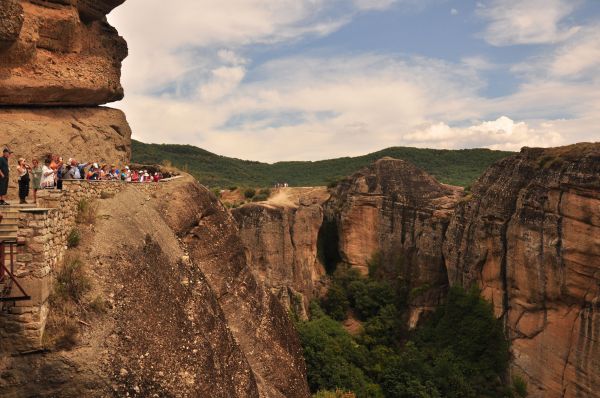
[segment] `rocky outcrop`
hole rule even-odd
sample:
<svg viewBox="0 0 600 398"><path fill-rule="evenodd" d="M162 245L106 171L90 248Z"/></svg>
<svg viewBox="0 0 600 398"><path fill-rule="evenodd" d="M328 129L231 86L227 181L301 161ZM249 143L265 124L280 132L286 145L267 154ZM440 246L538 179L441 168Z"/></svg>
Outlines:
<svg viewBox="0 0 600 398"><path fill-rule="evenodd" d="M49 352L32 352L25 356L0 356L0 396L64 397L153 396L212 397L289 397L308 398L309 394L300 343L288 314L273 295L266 291L250 272L236 226L231 216L211 193L188 176L166 183L146 185L123 184L113 197L99 200L98 217L94 226L78 226L84 238L79 248L66 254L81 260L94 291L78 305L88 309L77 316L83 323L74 322L80 336L69 351L48 344ZM53 335L63 333L63 316L57 301L52 303L46 341L53 341ZM96 296L105 304L105 311L92 312L86 304Z"/></svg>
<svg viewBox="0 0 600 398"><path fill-rule="evenodd" d="M255 277L247 260L244 246L233 218L216 197L207 195L207 190L195 184L188 184L170 192L168 201L164 204L164 214L168 215L167 221L178 235L182 237L191 257L202 271L215 294L227 320L229 327L253 370L261 397L279 398L308 397L309 393L302 350L296 331L283 306ZM181 206L192 202L193 206Z"/></svg>
<svg viewBox="0 0 600 398"><path fill-rule="evenodd" d="M57 154L66 159L72 157L82 161L103 162L123 165L129 162L131 151L130 138L132 134L122 111L94 106L121 99L124 95L120 82L121 61L127 56L127 44L107 22L106 14L125 0L3 0L0 4L0 131L0 146L9 146L15 153L12 162L16 163L16 158L23 157L29 161L37 157L43 164L43 158L49 154ZM9 198L16 197L16 173L12 172Z"/></svg>
<svg viewBox="0 0 600 398"><path fill-rule="evenodd" d="M124 0L38 0L32 1L4 0L0 6L0 105L63 105L88 106L117 101L123 98L123 90L120 83L121 62L127 55L127 44L107 22L105 15Z"/></svg>
<svg viewBox="0 0 600 398"><path fill-rule="evenodd" d="M323 288L321 281L326 272L318 253L318 241L319 231L323 223L323 215L322 200L302 196L294 205L281 205L269 203L256 203L243 206L232 211L240 232L241 239L247 249L248 261L254 273L280 300L285 307L306 318L308 305L311 299L318 297Z"/></svg>
<svg viewBox="0 0 600 398"><path fill-rule="evenodd" d="M32 158L37 158L42 164L45 157L49 154L59 154L64 157L65 161L70 157L83 161L94 161L108 163L126 164L129 160L131 155L131 131L124 114L119 110L102 107L95 108L44 108L40 109L32 108L0 108L0 129L2 136L0 144L10 147L15 153L11 161L16 165L16 158L23 157L30 163ZM12 172L11 177L11 188L9 192L15 195L17 191L16 172Z"/></svg>
<svg viewBox="0 0 600 398"><path fill-rule="evenodd" d="M459 205L447 232L444 250L450 283L468 286L475 284L482 288L483 295L493 303L497 315L504 318L514 354L513 370L528 378L531 396L593 397L600 391L600 230L600 144L580 144L567 147L548 149L523 149L520 154L496 163L474 185L472 198Z"/></svg>
<svg viewBox="0 0 600 398"><path fill-rule="evenodd" d="M339 253L341 260L367 275L370 262L378 262L383 269L393 272L399 272L408 284L408 289L412 292L410 322L411 326L415 326L421 313L436 306L444 294L448 284L442 251L443 238L454 209L462 193L462 188L443 185L427 174L408 162L389 158L384 158L340 183L326 207L328 218L336 222L339 242Z"/></svg>

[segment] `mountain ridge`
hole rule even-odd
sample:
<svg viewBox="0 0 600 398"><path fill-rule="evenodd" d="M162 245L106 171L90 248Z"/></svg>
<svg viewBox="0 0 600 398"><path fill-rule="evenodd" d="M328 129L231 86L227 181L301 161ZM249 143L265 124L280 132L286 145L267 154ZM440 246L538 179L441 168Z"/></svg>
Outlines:
<svg viewBox="0 0 600 398"><path fill-rule="evenodd" d="M192 174L203 184L212 187L249 186L270 186L276 183L288 182L290 186L320 186L329 184L347 176L381 158L392 157L409 161L430 174L443 183L465 187L470 185L492 164L515 153L480 148L474 149L444 150L406 147L391 147L357 157L344 157L315 161L284 161L273 163L264 163L257 161L245 160L218 155L201 148L190 145L166 144L148 144L132 139L133 156L132 161L139 163L162 163L166 161Z"/></svg>

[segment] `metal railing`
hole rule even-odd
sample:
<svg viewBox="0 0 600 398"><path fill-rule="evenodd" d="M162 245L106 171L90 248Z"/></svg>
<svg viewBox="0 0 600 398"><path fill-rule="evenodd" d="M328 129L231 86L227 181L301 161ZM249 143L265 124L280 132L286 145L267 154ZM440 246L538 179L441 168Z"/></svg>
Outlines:
<svg viewBox="0 0 600 398"><path fill-rule="evenodd" d="M0 303L31 300L31 297L26 293L24 289L18 281L14 274L14 270L16 261L17 249L18 244L16 240L4 240L0 242ZM16 287L20 294L16 296L12 296L13 287Z"/></svg>

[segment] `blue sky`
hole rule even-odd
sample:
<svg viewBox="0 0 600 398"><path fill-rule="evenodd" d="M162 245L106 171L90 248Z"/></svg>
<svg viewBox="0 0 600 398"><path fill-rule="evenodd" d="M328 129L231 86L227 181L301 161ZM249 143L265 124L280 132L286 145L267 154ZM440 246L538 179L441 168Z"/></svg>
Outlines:
<svg viewBox="0 0 600 398"><path fill-rule="evenodd" d="M516 150L524 146L553 146L600 139L600 0L174 0L167 7L160 0L129 0L108 17L130 44L130 56L124 63L123 80L127 96L123 102L111 105L125 109L136 138L147 142L192 144L223 155L271 162L281 160L312 160L360 154L396 145L441 148L483 147Z"/></svg>

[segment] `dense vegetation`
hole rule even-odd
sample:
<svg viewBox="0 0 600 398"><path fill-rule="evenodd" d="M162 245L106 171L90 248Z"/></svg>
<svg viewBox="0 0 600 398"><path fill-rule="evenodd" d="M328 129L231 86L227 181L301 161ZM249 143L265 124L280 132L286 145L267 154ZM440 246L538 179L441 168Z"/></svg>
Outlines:
<svg viewBox="0 0 600 398"><path fill-rule="evenodd" d="M301 161L270 164L252 161L248 161L220 156L190 145L170 145L148 144L133 140L133 161L137 163L161 163L165 161L171 162L175 166L192 174L202 183L208 186L225 188L231 186L271 186L278 182L286 182L293 186L323 186L350 175L374 161L386 156L409 161L436 177L442 182L454 185L467 186L480 176L489 165L513 153L480 149L458 150L440 150L399 147L390 148L359 157L348 157L312 162Z"/></svg>
<svg viewBox="0 0 600 398"><path fill-rule="evenodd" d="M508 388L503 381L509 359L508 343L504 336L501 323L494 317L491 306L475 290L467 291L457 287L450 289L446 304L440 307L418 330L409 332L405 327L408 294L400 283L361 277L355 270L339 269L335 273L330 291L320 303L314 302L311 306L311 319L297 324L304 350L310 387L313 393L320 392L321 396L342 396L338 391L351 391L358 397L413 397L417 398L442 397L520 397L526 395L526 387L521 380L516 380ZM345 320L349 315L363 323L360 332L350 335L339 321Z"/></svg>

